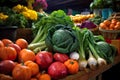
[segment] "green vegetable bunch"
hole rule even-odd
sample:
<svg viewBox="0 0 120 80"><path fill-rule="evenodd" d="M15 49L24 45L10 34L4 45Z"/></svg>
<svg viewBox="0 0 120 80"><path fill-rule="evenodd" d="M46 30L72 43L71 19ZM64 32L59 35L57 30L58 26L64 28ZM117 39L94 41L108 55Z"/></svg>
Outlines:
<svg viewBox="0 0 120 80"><path fill-rule="evenodd" d="M51 14L47 15L41 15L41 19L37 22L35 22L32 26L34 37L33 41L29 44L29 46L30 44L29 48L32 48L30 47L32 45L38 44L39 43L43 45L41 46L39 46L40 49L41 50L45 49L46 48L45 45L46 47L45 40L46 39L48 32L48 30L55 27L57 25L61 25L59 24L66 26L68 26L72 28L74 25L74 24L70 17L67 15L66 14L63 10L56 10L58 11L53 11ZM38 47L38 46L36 46L33 48L38 50ZM42 47L44 46L44 48Z"/></svg>
<svg viewBox="0 0 120 80"><path fill-rule="evenodd" d="M100 42L97 42L98 47L101 52L99 55L103 58L107 60L108 63L112 63L114 60L115 54L116 56L116 51L117 51L115 47L110 44L107 43L103 41L98 41Z"/></svg>
<svg viewBox="0 0 120 80"><path fill-rule="evenodd" d="M92 18L89 18L89 20L96 24L97 25L98 25L105 20L100 16L96 16Z"/></svg>
<svg viewBox="0 0 120 80"><path fill-rule="evenodd" d="M69 16L67 16L65 12L62 10L57 10L59 11L54 11L49 15L48 16L44 15L39 21L34 24L33 23L32 30L33 28L33 33L35 37L31 43L36 43L36 42L45 40L47 32L49 31L47 30L53 27L58 24L62 24L67 26L68 25L73 26L74 24Z"/></svg>
<svg viewBox="0 0 120 80"><path fill-rule="evenodd" d="M112 0L92 0L94 1L90 3L90 6L91 10L96 9L108 8L112 6L113 3Z"/></svg>
<svg viewBox="0 0 120 80"><path fill-rule="evenodd" d="M71 27L63 25L56 25L56 26L51 28L48 30L48 34L46 38L45 42L48 48L48 50L50 50L54 52L66 53L70 53L76 50L77 50L79 43L78 45L78 40L76 36L75 32Z"/></svg>
<svg viewBox="0 0 120 80"><path fill-rule="evenodd" d="M50 15L46 16L44 13L42 18L41 16L41 19L36 23L32 26L33 32L34 36L35 35L39 32L41 32L39 33L45 35L46 34L48 29L52 27L53 27L58 24L62 24L68 26L66 25L74 26L74 24L70 17L66 15L66 13L62 10L56 10L58 11L53 11ZM37 41L36 40L34 41L33 39L33 43ZM38 36L41 37L43 36Z"/></svg>
<svg viewBox="0 0 120 80"><path fill-rule="evenodd" d="M72 28L76 31L76 34L78 39L78 43L80 44L78 49L77 51L79 54L79 58L80 56L79 61L80 69L85 69L87 66L88 64L91 69L96 69L94 68L98 66L96 65L100 66L105 65L108 63L112 63L114 60L116 53L116 48L113 46L112 46L106 42L105 41L103 37L99 35L98 36L94 36L92 32L86 28L82 29L80 29L77 27Z"/></svg>

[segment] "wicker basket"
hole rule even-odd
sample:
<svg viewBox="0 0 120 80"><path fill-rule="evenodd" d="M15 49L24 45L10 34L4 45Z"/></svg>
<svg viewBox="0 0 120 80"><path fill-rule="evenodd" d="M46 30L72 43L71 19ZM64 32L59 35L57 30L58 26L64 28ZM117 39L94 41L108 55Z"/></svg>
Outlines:
<svg viewBox="0 0 120 80"><path fill-rule="evenodd" d="M118 36L120 32L120 30L108 30L102 29L99 27L100 34L106 39L110 39L111 40L117 39Z"/></svg>
<svg viewBox="0 0 120 80"><path fill-rule="evenodd" d="M98 25L96 28L88 29L93 32L94 35L99 35L100 34Z"/></svg>
<svg viewBox="0 0 120 80"><path fill-rule="evenodd" d="M110 20L114 18L115 19L119 20L120 22L120 12L116 13L113 13L108 19Z"/></svg>

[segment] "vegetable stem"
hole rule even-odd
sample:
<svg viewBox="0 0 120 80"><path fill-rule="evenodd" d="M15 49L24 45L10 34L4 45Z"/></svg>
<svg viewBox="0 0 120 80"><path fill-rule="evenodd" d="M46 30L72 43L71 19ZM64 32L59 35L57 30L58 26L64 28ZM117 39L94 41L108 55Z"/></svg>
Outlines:
<svg viewBox="0 0 120 80"><path fill-rule="evenodd" d="M97 61L92 54L90 50L89 51L89 56L88 63L89 67L93 70L95 70L97 66Z"/></svg>
<svg viewBox="0 0 120 80"><path fill-rule="evenodd" d="M78 36L78 40L80 45L78 49L79 57L79 62L80 70L85 70L87 66L87 62L85 54L85 50L84 47L85 49L84 45L86 37L86 34L82 33L81 32L79 28L75 27L77 38Z"/></svg>
<svg viewBox="0 0 120 80"><path fill-rule="evenodd" d="M42 28L41 30L42 26L41 26L38 31L37 34L33 40L30 44L35 43L38 41L39 41L41 34Z"/></svg>
<svg viewBox="0 0 120 80"><path fill-rule="evenodd" d="M42 45L44 46L37 47L32 51L36 54L46 48L46 45Z"/></svg>
<svg viewBox="0 0 120 80"><path fill-rule="evenodd" d="M93 54L97 60L99 66L106 65L107 64L106 60L102 58L98 55L99 53L98 54L95 47L98 47L93 44L92 45L88 39L88 41L89 47ZM93 47L93 45L94 45L94 46Z"/></svg>
<svg viewBox="0 0 120 80"><path fill-rule="evenodd" d="M88 39L88 41L89 47L96 59L100 58L99 57L99 56L95 50L92 45L89 41Z"/></svg>

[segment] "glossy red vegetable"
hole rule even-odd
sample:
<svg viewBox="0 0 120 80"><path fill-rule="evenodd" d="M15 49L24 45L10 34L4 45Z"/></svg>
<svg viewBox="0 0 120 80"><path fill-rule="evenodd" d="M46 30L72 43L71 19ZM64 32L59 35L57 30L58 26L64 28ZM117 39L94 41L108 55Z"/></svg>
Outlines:
<svg viewBox="0 0 120 80"><path fill-rule="evenodd" d="M38 53L37 54L35 58L36 63L39 65L41 70L46 69L50 66L49 65L53 62L53 57L51 52L46 51L42 51Z"/></svg>
<svg viewBox="0 0 120 80"><path fill-rule="evenodd" d="M63 63L59 62L54 62L49 66L48 70L48 74L53 78L51 79L57 80L61 78L63 78L67 76L68 72L66 67Z"/></svg>
<svg viewBox="0 0 120 80"><path fill-rule="evenodd" d="M68 56L67 54L59 53L55 53L53 56L55 61L59 61L63 63L70 58Z"/></svg>

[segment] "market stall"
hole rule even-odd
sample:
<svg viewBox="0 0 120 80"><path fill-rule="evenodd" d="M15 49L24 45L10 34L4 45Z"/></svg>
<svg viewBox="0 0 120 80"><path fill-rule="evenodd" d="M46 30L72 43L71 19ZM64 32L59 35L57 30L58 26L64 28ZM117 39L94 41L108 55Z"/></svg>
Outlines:
<svg viewBox="0 0 120 80"><path fill-rule="evenodd" d="M35 0L37 1L31 0L22 5L23 4L18 4L12 7L0 7L0 27L1 32L0 30L1 35L0 38L0 80L101 80L105 79L102 77L103 73L109 70L120 63L120 39L119 41L120 27L119 14L115 13L108 16L108 18L104 18L102 14L98 15L95 13L88 13L82 12L82 14L78 14L72 15L73 14L68 14L63 10L61 9L55 10L50 13L45 12L45 11L49 5L43 0L44 1ZM6 27L10 27L6 29L10 30L9 28L13 28L16 27L14 31L14 35L8 36L11 34L6 32L3 31ZM4 34L2 32L1 34L2 30Z"/></svg>

